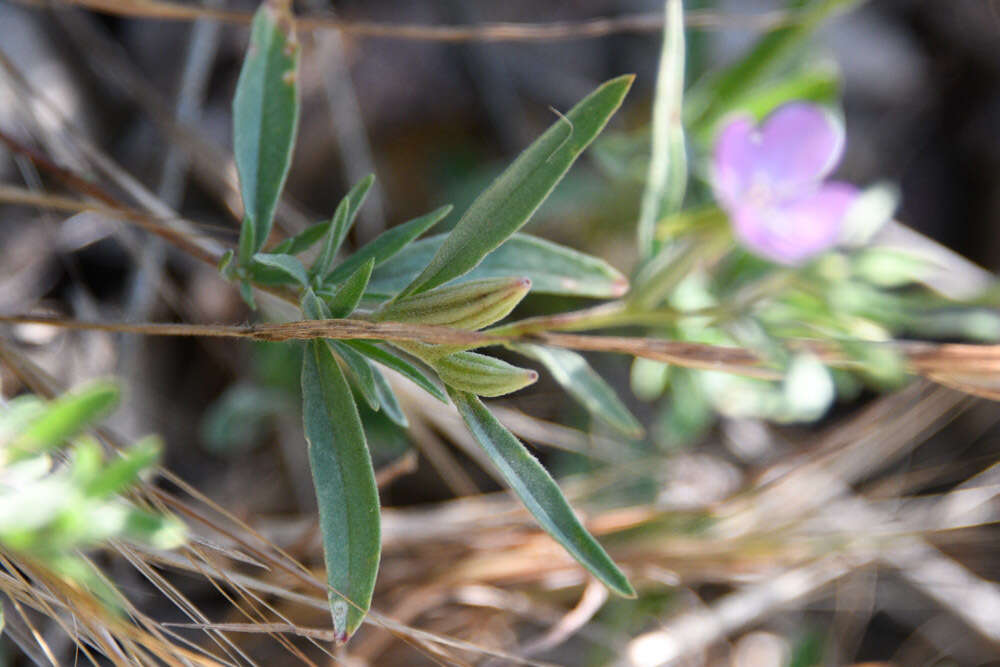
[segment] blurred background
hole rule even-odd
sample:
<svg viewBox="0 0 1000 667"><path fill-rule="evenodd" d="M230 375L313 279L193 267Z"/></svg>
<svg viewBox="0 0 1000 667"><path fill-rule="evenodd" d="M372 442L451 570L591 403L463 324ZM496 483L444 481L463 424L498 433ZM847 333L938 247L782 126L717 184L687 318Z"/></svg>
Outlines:
<svg viewBox="0 0 1000 667"><path fill-rule="evenodd" d="M632 443L605 432L548 379L496 405L505 423L532 445L643 591L638 601L609 600L541 536L475 457L454 416L403 389L413 428L405 433L375 414L364 415L382 483L386 547L374 608L405 625L469 642L447 648L372 624L335 658L291 634L298 656L267 634L232 634L244 653L234 664L508 664L514 657L568 665L612 664L627 657L679 655L680 664L799 665L881 662L903 665L1000 665L1000 534L996 532L1000 411L992 404L917 382L892 395L859 394L815 425L779 428L749 420L716 420L675 396L644 403L632 395L626 358L587 356L642 420L648 437ZM603 16L629 27L596 37L498 42L388 38L303 30L302 119L279 229L287 235L329 215L349 186L371 171L379 180L349 241L355 245L446 202L461 211L544 127L603 80L631 71L638 75L624 108L533 219L527 231L602 257L628 275L636 260L633 241L648 148L650 107L661 40L658 2L610 0L473 2L454 0L297 3L299 14L330 14L348 21L435 26L507 22L576 24ZM226 245L235 244L239 217L231 150L231 101L249 33L245 26L211 20L161 21L52 3L0 3L0 132L78 174L94 174L94 160L111 159L125 175L94 177L127 202L152 199ZM991 0L870 0L834 17L818 31L803 53L842 87L848 151L837 177L860 185L886 180L901 188L899 220L994 272L1000 261L1000 6ZM0 329L4 338L65 386L108 374L125 378L129 397L110 424L126 438L162 433L167 468L318 572L322 565L298 406L298 369L293 346L129 336L22 325ZM0 312L48 311L90 320L241 322L254 317L216 271L107 216L8 204L0 207ZM689 17L704 17L688 32L689 82L739 57L786 9L778 0L689 0ZM156 563L174 587L213 622L244 622L212 584L176 563ZM111 558L108 571L148 615L162 622L189 620L133 566ZM61 187L9 143L0 147L0 181L32 190L59 193ZM327 627L325 610L271 592L268 600L296 626ZM297 583L231 557L230 567L294 593ZM585 306L533 295L516 313L526 315ZM40 625L63 665L72 661L73 647L54 623ZM8 398L25 389L23 378L3 367L3 392ZM211 0L207 8L251 12L255 3ZM206 528L203 539L225 546L230 542ZM207 642L202 631L182 631L193 642ZM28 660L7 644L10 664Z"/></svg>

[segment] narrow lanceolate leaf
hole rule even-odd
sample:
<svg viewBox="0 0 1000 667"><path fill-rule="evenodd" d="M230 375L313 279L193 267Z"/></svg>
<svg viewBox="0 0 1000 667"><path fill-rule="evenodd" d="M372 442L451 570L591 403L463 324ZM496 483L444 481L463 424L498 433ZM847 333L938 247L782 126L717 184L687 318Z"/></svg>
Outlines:
<svg viewBox="0 0 1000 667"><path fill-rule="evenodd" d="M454 283L491 278L522 277L532 280L532 292L538 293L600 298L617 298L628 291L628 281L622 274L603 260L555 243L532 236L517 233L485 257L477 267ZM410 244L389 262L376 269L368 289L369 295L389 297L399 292L419 274L443 244L447 235L437 235Z"/></svg>
<svg viewBox="0 0 1000 667"><path fill-rule="evenodd" d="M441 287L420 294L409 296L390 302L376 313L375 319L381 321L398 321L476 330L498 321L511 312L530 290L531 281L523 278L496 278L462 283L458 285Z"/></svg>
<svg viewBox="0 0 1000 667"><path fill-rule="evenodd" d="M323 279L327 274L335 259L337 253L348 231L348 221L350 202L349 198L345 196L338 205L324 237L320 251L309 271L310 276L315 277L318 285Z"/></svg>
<svg viewBox="0 0 1000 667"><path fill-rule="evenodd" d="M266 282L275 278L267 274L274 272L303 286L308 285L309 281L306 271L301 261L297 258L287 254L258 253L253 256L251 267L251 273L258 282ZM256 276L257 272L261 273L261 276ZM261 267L264 271L258 271Z"/></svg>
<svg viewBox="0 0 1000 667"><path fill-rule="evenodd" d="M798 49L819 26L836 11L844 11L856 4L861 0L796 0L796 19L788 25L780 27L761 37L748 54L714 76L702 78L688 93L684 111L685 125L694 126L696 132L704 130L731 110L742 107L745 96L752 94L777 71L798 53Z"/></svg>
<svg viewBox="0 0 1000 667"><path fill-rule="evenodd" d="M367 197L375 180L375 174L368 174L352 187L346 196L349 202L348 219L348 227L352 226L360 209Z"/></svg>
<svg viewBox="0 0 1000 667"><path fill-rule="evenodd" d="M664 32L653 108L652 131L652 150L641 207L638 229L638 243L642 258L649 258L655 251L654 230L660 217L674 212L679 208L686 189L687 171L684 132L681 122L685 60L684 20L682 0L666 0Z"/></svg>
<svg viewBox="0 0 1000 667"><path fill-rule="evenodd" d="M632 437L641 437L643 430L641 425L619 398L612 387L594 371L583 356L573 351L532 344L517 344L509 346L514 350L538 361L543 364L555 380L594 417L623 434Z"/></svg>
<svg viewBox="0 0 1000 667"><path fill-rule="evenodd" d="M45 407L0 453L0 464L54 448L60 445L67 439L75 435L98 419L108 414L119 401L120 391L117 386L109 382L96 382L86 387L63 396L49 403Z"/></svg>
<svg viewBox="0 0 1000 667"><path fill-rule="evenodd" d="M336 210L325 237L323 247L310 272L322 284L332 267L337 254L357 216L360 208L367 196L374 181L374 175L369 175L356 184L341 201Z"/></svg>
<svg viewBox="0 0 1000 667"><path fill-rule="evenodd" d="M253 232L252 242L245 248L241 238L241 261L245 264L252 254L262 247L270 233L275 209L288 172L299 117L298 80L299 46L294 33L293 20L289 12L264 2L255 14L250 43L241 72L233 104L234 122L234 150L245 212Z"/></svg>
<svg viewBox="0 0 1000 667"><path fill-rule="evenodd" d="M449 214L453 207L446 205L420 217L397 226L384 232L361 248L333 270L326 279L328 283L335 283L344 279L369 259L373 260L376 267L393 257L409 244Z"/></svg>
<svg viewBox="0 0 1000 667"><path fill-rule="evenodd" d="M392 369L411 380L417 385L442 402L447 403L447 399L443 391L436 385L422 372L416 366L396 355L368 341L356 340L347 340L343 342L360 352L370 359Z"/></svg>
<svg viewBox="0 0 1000 667"><path fill-rule="evenodd" d="M286 239L273 247L269 252L277 254L283 254L296 255L309 249L327 233L332 222L331 220L326 220L312 225L293 237Z"/></svg>
<svg viewBox="0 0 1000 667"><path fill-rule="evenodd" d="M339 341L331 340L328 343L333 351L344 361L357 388L364 398L366 402L373 411L380 411L380 402L375 382L374 369L363 355Z"/></svg>
<svg viewBox="0 0 1000 667"><path fill-rule="evenodd" d="M323 541L333 625L338 642L343 643L357 630L370 606L380 555L380 530L379 503L373 468L356 406L342 372L325 341L315 340L308 343L303 363L302 380L304 428L308 444L310 464L318 501L321 533Z"/></svg>
<svg viewBox="0 0 1000 667"><path fill-rule="evenodd" d="M363 264L338 287L336 291L325 300L330 312L330 318L342 318L347 317L355 310L365 291L374 265L374 260L370 259Z"/></svg>
<svg viewBox="0 0 1000 667"><path fill-rule="evenodd" d="M625 597L635 597L635 592L625 576L598 543L586 530L579 521L554 480L524 445L503 426L476 397L464 392L449 390L449 394L468 427L508 483L542 527L568 551L572 556L614 592Z"/></svg>
<svg viewBox="0 0 1000 667"><path fill-rule="evenodd" d="M306 319L315 320L329 319L327 307L319 297L314 293L312 289L307 287L302 293L300 300L300 307Z"/></svg>
<svg viewBox="0 0 1000 667"><path fill-rule="evenodd" d="M496 358L468 351L460 351L437 358L428 361L446 385L458 390L481 396L494 397L512 393L535 382L538 376L536 371L517 367Z"/></svg>
<svg viewBox="0 0 1000 667"><path fill-rule="evenodd" d="M407 428L409 424L405 414L402 409L389 383L381 372L376 368L372 368L374 376L375 388L382 411L389 419L402 428Z"/></svg>
<svg viewBox="0 0 1000 667"><path fill-rule="evenodd" d="M108 497L114 494L121 493L136 483L140 473L152 467L159 460L162 444L157 437L146 437L122 453L120 458L114 460L87 482L83 490L87 495L97 497Z"/></svg>
<svg viewBox="0 0 1000 667"><path fill-rule="evenodd" d="M470 206L430 262L417 278L403 290L402 296L432 289L470 271L523 225L548 196L580 154L597 135L620 105L633 80L634 75L625 75L604 83L561 118L519 156Z"/></svg>

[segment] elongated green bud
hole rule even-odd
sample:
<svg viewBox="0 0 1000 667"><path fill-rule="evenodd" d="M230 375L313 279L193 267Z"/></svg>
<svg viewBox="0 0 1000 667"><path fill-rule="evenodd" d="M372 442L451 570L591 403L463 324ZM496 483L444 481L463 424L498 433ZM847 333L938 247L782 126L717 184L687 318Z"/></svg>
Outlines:
<svg viewBox="0 0 1000 667"><path fill-rule="evenodd" d="M531 281L525 278L498 278L472 281L453 286L445 286L416 295L408 296L386 305L376 314L375 319L454 327L464 329L477 330L502 319L523 299L530 289Z"/></svg>
<svg viewBox="0 0 1000 667"><path fill-rule="evenodd" d="M498 359L473 352L463 351L450 354L432 362L432 366L443 382L453 388L482 396L493 397L511 393L535 382L539 376L536 371L517 367Z"/></svg>

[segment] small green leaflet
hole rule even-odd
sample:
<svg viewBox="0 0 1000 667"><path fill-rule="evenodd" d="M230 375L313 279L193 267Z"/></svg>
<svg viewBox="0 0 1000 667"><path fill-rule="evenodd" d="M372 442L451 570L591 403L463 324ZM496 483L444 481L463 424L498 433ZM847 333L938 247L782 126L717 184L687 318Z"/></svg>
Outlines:
<svg viewBox="0 0 1000 667"><path fill-rule="evenodd" d="M631 437L641 437L643 433L642 427L610 386L591 367L583 356L573 351L533 344L511 344L510 348L515 351L538 361L546 367L558 383L596 418L625 435Z"/></svg>
<svg viewBox="0 0 1000 667"><path fill-rule="evenodd" d="M796 20L789 25L780 27L762 36L747 54L729 67L699 80L687 93L684 111L684 125L692 129L695 134L702 134L727 113L742 107L745 96L752 95L791 59L797 56L799 46L835 11L844 11L861 0L796 0Z"/></svg>
<svg viewBox="0 0 1000 667"><path fill-rule="evenodd" d="M319 285L324 282L335 260L336 256L357 216L360 208L364 201L374 181L374 175L369 175L353 187L341 201L338 206L325 236L323 247L320 253L310 270L310 275L315 276Z"/></svg>
<svg viewBox="0 0 1000 667"><path fill-rule="evenodd" d="M384 232L354 253L332 271L326 279L327 283L335 283L344 279L369 259L373 260L376 267L382 264L405 248L410 243L449 214L453 207L446 205L420 217L397 226Z"/></svg>
<svg viewBox="0 0 1000 667"><path fill-rule="evenodd" d="M666 0L664 30L653 109L651 154L638 227L638 244L641 258L647 259L655 253L657 246L654 236L657 221L665 215L675 213L681 205L687 185L688 169L682 116L685 61L684 19L682 0Z"/></svg>
<svg viewBox="0 0 1000 667"><path fill-rule="evenodd" d="M56 448L94 422L109 413L118 404L120 397L120 390L116 384L102 381L94 383L68 394L62 396L45 405L44 409L40 410L13 441L8 444L4 451L0 451L0 464L6 461L15 461L26 456Z"/></svg>
<svg viewBox="0 0 1000 667"><path fill-rule="evenodd" d="M473 202L423 271L401 292L402 296L432 289L470 271L525 223L548 196L582 152L598 134L621 104L633 81L635 75L625 75L604 83L561 118L530 146Z"/></svg>
<svg viewBox="0 0 1000 667"><path fill-rule="evenodd" d="M320 524L330 591L328 595L337 642L343 644L357 630L370 606L380 557L380 525L379 502L372 464L356 405L340 367L325 341L314 340L307 343L302 370L303 416L310 461L319 509Z"/></svg>
<svg viewBox="0 0 1000 667"><path fill-rule="evenodd" d="M302 286L308 286L309 280L306 271L301 261L297 258L287 254L257 253L252 257L251 271L254 272L259 267L278 273L292 280Z"/></svg>
<svg viewBox="0 0 1000 667"><path fill-rule="evenodd" d="M328 340L327 342L336 355L344 361L357 388L372 411L379 411L381 406L375 383L374 370L365 357L353 349L336 340Z"/></svg>
<svg viewBox="0 0 1000 667"><path fill-rule="evenodd" d="M162 448L162 444L158 437L151 436L141 440L130 448L122 452L119 458L115 459L89 479L85 487L85 493L90 496L105 498L123 492L136 483L141 472L150 468L158 462Z"/></svg>
<svg viewBox="0 0 1000 667"><path fill-rule="evenodd" d="M343 342L371 359L398 372L412 381L433 396L444 403L448 402L444 392L423 373L412 364L396 355L368 341L356 340L347 340Z"/></svg>
<svg viewBox="0 0 1000 667"><path fill-rule="evenodd" d="M324 299L329 309L330 318L344 318L351 315L360 302L368 283L374 264L374 259L369 259L344 281L334 293ZM326 292L321 293L324 297Z"/></svg>
<svg viewBox="0 0 1000 667"><path fill-rule="evenodd" d="M621 297L628 289L628 281L621 273L602 260L564 246L529 235L517 233L485 257L477 267L454 283L491 278L524 277L530 279L532 293L538 293L603 298ZM443 244L447 235L436 235L410 244L395 256L392 262L385 263L374 271L366 296L387 298L399 292L419 274Z"/></svg>
<svg viewBox="0 0 1000 667"><path fill-rule="evenodd" d="M375 389L382 411L389 419L402 428L407 428L409 424L405 414L402 409L389 383L381 372L377 368L372 367Z"/></svg>
<svg viewBox="0 0 1000 667"><path fill-rule="evenodd" d="M254 17L250 45L242 68L233 103L234 133L234 151L247 223L241 229L240 250L240 263L246 266L252 255L264 245L270 233L275 209L288 172L299 117L298 80L299 46L294 34L291 15L263 2Z"/></svg>
<svg viewBox="0 0 1000 667"><path fill-rule="evenodd" d="M625 576L600 545L586 530L579 521L554 480L522 443L502 425L476 397L460 391L449 390L449 395L471 432L506 480L544 530L560 543L572 556L614 592L625 597L635 597L635 592Z"/></svg>

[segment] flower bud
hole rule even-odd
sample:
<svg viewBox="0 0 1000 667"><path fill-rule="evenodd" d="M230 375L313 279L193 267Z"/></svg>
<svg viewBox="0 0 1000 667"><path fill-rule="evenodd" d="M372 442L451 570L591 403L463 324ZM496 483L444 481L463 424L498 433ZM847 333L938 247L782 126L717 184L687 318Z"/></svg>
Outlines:
<svg viewBox="0 0 1000 667"><path fill-rule="evenodd" d="M503 318L520 302L530 289L531 281L525 278L498 278L465 282L459 285L440 287L420 294L408 296L387 304L376 314L375 319L381 321L387 320L444 326L472 330L478 330Z"/></svg>
<svg viewBox="0 0 1000 667"><path fill-rule="evenodd" d="M539 376L536 371L517 367L498 359L473 352L462 351L450 354L433 361L432 365L442 381L453 388L482 396L492 397L504 395L518 390L535 382Z"/></svg>

